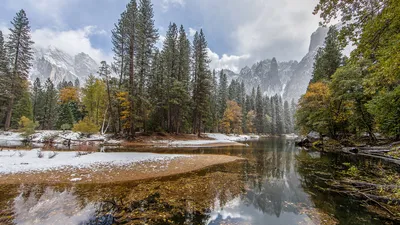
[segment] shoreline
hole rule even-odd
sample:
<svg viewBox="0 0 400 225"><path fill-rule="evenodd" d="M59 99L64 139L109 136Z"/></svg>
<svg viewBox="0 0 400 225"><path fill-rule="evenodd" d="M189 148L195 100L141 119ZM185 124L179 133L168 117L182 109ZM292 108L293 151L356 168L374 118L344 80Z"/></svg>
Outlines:
<svg viewBox="0 0 400 225"><path fill-rule="evenodd" d="M73 150L92 151L97 148L102 147L163 147L170 148L215 147L240 146L246 146L240 141L257 140L261 137L253 134L243 135L229 135L218 133L206 133L199 137L197 135L189 134L172 134L156 133L152 135L138 135L132 142L124 139L116 139L111 135L105 135L95 134L88 137L79 133L70 131L45 130L43 131L38 131L29 137L28 139L33 148L41 148L51 150L59 149L60 150ZM26 148L25 145L26 139L19 132L0 132L0 148L5 149Z"/></svg>
<svg viewBox="0 0 400 225"><path fill-rule="evenodd" d="M187 157L179 157L168 160L139 162L121 166L103 166L105 165L85 168L74 168L74 167L59 169L44 171L33 171L8 174L0 174L0 184L69 184L73 183L76 184L95 183L97 184L134 181L150 179L154 179L193 172L205 169L209 167L245 160L245 159L233 156L215 155L191 155Z"/></svg>

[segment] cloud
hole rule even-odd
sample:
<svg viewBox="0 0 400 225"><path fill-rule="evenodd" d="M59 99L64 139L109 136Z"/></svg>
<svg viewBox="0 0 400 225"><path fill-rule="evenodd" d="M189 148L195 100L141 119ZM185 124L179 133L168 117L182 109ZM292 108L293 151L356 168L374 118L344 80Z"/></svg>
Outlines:
<svg viewBox="0 0 400 225"><path fill-rule="evenodd" d="M185 1L187 0L162 0L162 7L164 11L168 11L168 9L172 6L178 6L182 7L185 6L186 2Z"/></svg>
<svg viewBox="0 0 400 225"><path fill-rule="evenodd" d="M105 54L103 50L99 49L93 47L90 40L90 36L95 35L104 35L105 31L99 30L94 26L87 26L80 29L74 30L70 30L60 31L54 30L47 28L37 29L32 32L32 38L35 43L36 47L46 48L52 46L66 52L71 55L75 55L83 52L89 54L95 61L99 62L103 60L111 61L113 56Z"/></svg>
<svg viewBox="0 0 400 225"><path fill-rule="evenodd" d="M211 69L221 70L222 69L228 69L232 71L237 73L240 72L241 66L242 63L250 58L250 54L239 55L241 56L223 54L221 58L217 53L216 53L211 50L212 49L207 48L208 55L211 61L210 66Z"/></svg>
<svg viewBox="0 0 400 225"><path fill-rule="evenodd" d="M191 27L189 27L189 35L190 37L194 37L195 33L197 32L197 30Z"/></svg>
<svg viewBox="0 0 400 225"><path fill-rule="evenodd" d="M235 55L243 55L250 54L251 58L247 61L251 64L259 60L275 57L280 61L295 60L300 60L307 52L311 34L318 28L319 17L312 15L313 8L318 2L318 0L282 0L278 1L272 0L253 0L244 2L243 0L203 0L201 1L186 1L186 8L189 12L182 17L191 17L197 24L191 24L191 27L202 26L206 35L211 49L221 55L224 53Z"/></svg>
<svg viewBox="0 0 400 225"><path fill-rule="evenodd" d="M17 0L19 1L13 0L5 0L5 5L9 8L15 10L20 10L21 8L28 9L28 13L33 12L37 14L37 15L41 15L41 19L50 22L54 23L59 26L64 25L61 15L61 10L65 7L79 0L67 0L69 1L61 0Z"/></svg>

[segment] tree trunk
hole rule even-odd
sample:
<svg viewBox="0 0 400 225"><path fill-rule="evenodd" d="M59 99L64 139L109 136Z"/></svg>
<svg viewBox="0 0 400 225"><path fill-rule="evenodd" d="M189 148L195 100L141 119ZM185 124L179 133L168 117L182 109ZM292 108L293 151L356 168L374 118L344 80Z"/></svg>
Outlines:
<svg viewBox="0 0 400 225"><path fill-rule="evenodd" d="M135 130L134 111L134 67L134 38L132 37L129 50L130 62L130 69L129 73L130 85L130 94L129 98L130 104L130 119L129 117L130 123L130 130L129 134L133 139L135 136Z"/></svg>
<svg viewBox="0 0 400 225"><path fill-rule="evenodd" d="M13 113L14 98L16 97L12 96L11 98L8 106L7 109L6 119L4 129L6 131L8 131L11 125L12 111Z"/></svg>

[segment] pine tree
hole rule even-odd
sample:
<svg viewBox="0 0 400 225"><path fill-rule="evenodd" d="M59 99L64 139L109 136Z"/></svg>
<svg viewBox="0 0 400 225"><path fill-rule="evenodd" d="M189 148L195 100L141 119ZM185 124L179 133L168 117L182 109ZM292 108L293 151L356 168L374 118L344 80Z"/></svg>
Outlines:
<svg viewBox="0 0 400 225"><path fill-rule="evenodd" d="M24 83L26 83L31 65L30 61L31 61L33 57L33 53L31 47L34 44L31 40L30 32L30 28L29 21L24 10L20 10L16 15L11 23L13 27L9 29L11 33L6 44L7 51L8 57L10 64L9 78L6 82L9 93L8 105L4 129L8 130L11 124L11 120L14 106L14 104L23 93L28 90Z"/></svg>
<svg viewBox="0 0 400 225"><path fill-rule="evenodd" d="M129 43L127 23L127 18L126 11L121 14L121 18L118 21L118 23L114 24L114 29L110 32L112 32L112 41L114 56L113 70L119 77L119 81L118 86L120 90L124 82L128 73L127 69L128 61L128 47Z"/></svg>
<svg viewBox="0 0 400 225"><path fill-rule="evenodd" d="M57 112L58 114L58 103L57 105L58 97L57 91L49 77L45 83L45 87L43 101L43 117L40 122L40 127L43 129L47 130L54 129L56 120L58 117Z"/></svg>
<svg viewBox="0 0 400 225"><path fill-rule="evenodd" d="M167 105L167 128L169 132L174 131L177 120L176 116L176 112L180 106L179 104L180 100L180 93L182 89L181 84L178 78L178 64L179 52L177 47L178 45L178 29L175 23L169 24L169 26L163 48L162 54L165 72L166 74L166 83Z"/></svg>
<svg viewBox="0 0 400 225"><path fill-rule="evenodd" d="M218 96L218 102L219 110L218 108L219 114L219 120L221 120L223 116L227 106L228 95L227 90L228 89L227 78L226 74L223 73L223 70L221 70L219 79Z"/></svg>
<svg viewBox="0 0 400 225"><path fill-rule="evenodd" d="M325 40L325 47L318 49L317 56L316 54L313 70L313 77L311 82L314 83L321 80L330 80L332 76L341 65L343 61L342 52L341 54L342 49L338 37L338 32L334 25L329 28L327 36Z"/></svg>
<svg viewBox="0 0 400 225"><path fill-rule="evenodd" d="M274 109L275 115L275 134L280 135L284 133L285 131L284 132L283 114L283 106L281 97L277 95L275 95L274 98L274 103L275 111Z"/></svg>
<svg viewBox="0 0 400 225"><path fill-rule="evenodd" d="M255 121L257 133L263 133L264 131L264 119L263 104L263 100L260 87L259 85L257 88L257 93L255 101L256 102L255 107L256 108L255 112L256 114Z"/></svg>
<svg viewBox="0 0 400 225"><path fill-rule="evenodd" d="M7 53L4 44L4 39L2 31L0 31L0 101L2 104L0 105L5 105L5 102L8 98L9 93L7 91L7 83L9 80L8 76L9 76L8 66L7 57ZM3 110L1 109L0 109L1 112Z"/></svg>
<svg viewBox="0 0 400 225"><path fill-rule="evenodd" d="M14 106L11 124L12 129L13 128L18 128L18 123L22 117L25 117L31 120L33 119L33 114L31 97L29 92L27 91L27 87L19 99Z"/></svg>
<svg viewBox="0 0 400 225"><path fill-rule="evenodd" d="M208 107L210 95L211 83L211 73L209 70L209 60L207 50L207 43L202 29L200 33L196 32L193 42L193 101L194 105L193 116L193 129L194 133L198 133L198 136L200 136L203 125L204 119L207 116L209 107Z"/></svg>
<svg viewBox="0 0 400 225"><path fill-rule="evenodd" d="M39 78L36 78L35 82L34 83L32 92L33 116L33 122L35 122L39 119L37 118L42 118L43 107L42 102L43 91L41 83Z"/></svg>
<svg viewBox="0 0 400 225"><path fill-rule="evenodd" d="M251 110L255 111L256 109L256 102L255 104L256 97L255 88L253 87L252 89L250 101L250 110Z"/></svg>
<svg viewBox="0 0 400 225"><path fill-rule="evenodd" d="M135 113L133 109L135 109L135 103L137 82L136 73L135 63L135 59L137 52L137 39L136 41L137 35L137 26L136 22L138 17L138 11L137 7L136 0L131 0L127 7L126 12L124 15L123 22L127 33L127 37L128 41L127 42L128 46L127 57L128 65L127 63L128 69L129 81L127 86L128 88L129 97L128 99L130 104L129 108L130 108L129 114L127 119L129 124L129 136L133 138L135 137Z"/></svg>
<svg viewBox="0 0 400 225"><path fill-rule="evenodd" d="M288 133L293 133L293 124L292 117L289 104L286 100L284 103L284 120L285 132Z"/></svg>
<svg viewBox="0 0 400 225"><path fill-rule="evenodd" d="M212 75L213 75L212 80L212 87L210 103L210 114L211 112L210 119L210 127L211 132L217 132L218 124L218 87L216 77L216 72L214 69Z"/></svg>
<svg viewBox="0 0 400 225"><path fill-rule="evenodd" d="M154 24L154 18L153 7L150 0L140 0L139 5L136 29L137 29L137 57L136 57L138 85L136 96L137 96L137 114L140 119L142 123L142 128L146 130L147 113L147 109L149 106L149 102L147 92L145 89L146 87L146 83L149 78L150 68L153 55L154 46L158 38L158 32Z"/></svg>

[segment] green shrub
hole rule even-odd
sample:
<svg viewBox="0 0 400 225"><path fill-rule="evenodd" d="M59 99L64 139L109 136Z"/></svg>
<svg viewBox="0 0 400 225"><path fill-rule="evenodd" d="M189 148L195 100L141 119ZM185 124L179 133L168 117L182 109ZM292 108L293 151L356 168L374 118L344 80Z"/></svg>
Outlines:
<svg viewBox="0 0 400 225"><path fill-rule="evenodd" d="M95 124L88 119L89 118L84 118L84 119L75 124L74 125L72 130L75 132L80 132L87 135L96 133L99 131L100 127Z"/></svg>
<svg viewBox="0 0 400 225"><path fill-rule="evenodd" d="M69 124L63 124L62 126L61 124L61 128L63 131L70 130L71 129L71 125Z"/></svg>

